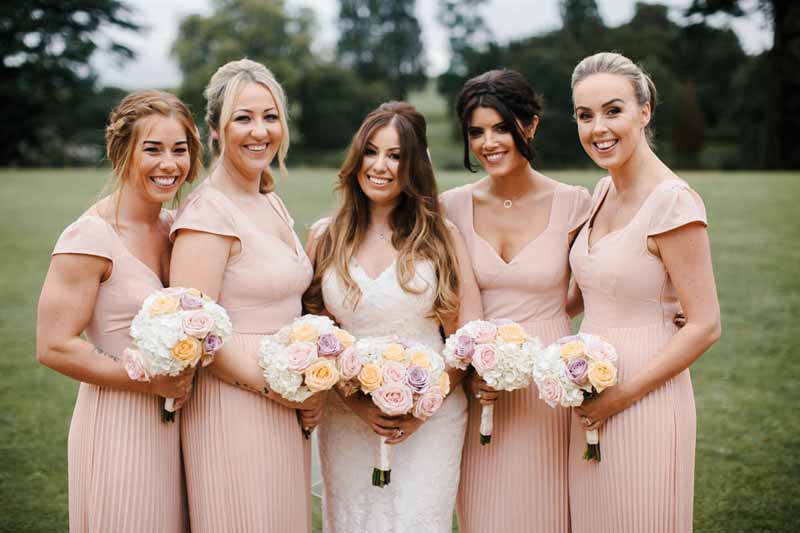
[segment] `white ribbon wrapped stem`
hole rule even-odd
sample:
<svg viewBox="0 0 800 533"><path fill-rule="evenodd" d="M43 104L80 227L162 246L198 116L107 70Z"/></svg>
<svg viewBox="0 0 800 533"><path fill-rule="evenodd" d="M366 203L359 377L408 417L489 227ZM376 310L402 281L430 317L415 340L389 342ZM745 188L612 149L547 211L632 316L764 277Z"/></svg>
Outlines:
<svg viewBox="0 0 800 533"><path fill-rule="evenodd" d="M391 447L386 444L387 437L379 436L378 439L378 447L375 459L375 468L384 472L391 470Z"/></svg>
<svg viewBox="0 0 800 533"><path fill-rule="evenodd" d="M587 444L591 445L595 445L599 443L599 439L598 430L596 429L592 430L586 431L586 440Z"/></svg>
<svg viewBox="0 0 800 533"><path fill-rule="evenodd" d="M165 401L164 405L164 409L169 412L175 412L175 399L173 398L166 398Z"/></svg>
<svg viewBox="0 0 800 533"><path fill-rule="evenodd" d="M481 411L480 430L480 434L484 436L491 436L493 428L493 417L494 405L483 405Z"/></svg>

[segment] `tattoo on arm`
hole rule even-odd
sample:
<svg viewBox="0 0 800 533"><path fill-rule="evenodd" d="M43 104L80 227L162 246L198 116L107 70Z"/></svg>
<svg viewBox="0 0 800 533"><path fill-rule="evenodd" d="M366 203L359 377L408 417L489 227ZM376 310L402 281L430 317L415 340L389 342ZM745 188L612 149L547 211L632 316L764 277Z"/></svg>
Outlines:
<svg viewBox="0 0 800 533"><path fill-rule="evenodd" d="M93 352L97 354L98 355L109 357L111 359L115 361L119 361L119 357L104 350L99 346L95 346Z"/></svg>
<svg viewBox="0 0 800 533"><path fill-rule="evenodd" d="M263 391L259 391L259 390L246 384L237 381L235 384L236 386L257 394L259 394L265 397L269 395L269 391L267 387L264 387Z"/></svg>

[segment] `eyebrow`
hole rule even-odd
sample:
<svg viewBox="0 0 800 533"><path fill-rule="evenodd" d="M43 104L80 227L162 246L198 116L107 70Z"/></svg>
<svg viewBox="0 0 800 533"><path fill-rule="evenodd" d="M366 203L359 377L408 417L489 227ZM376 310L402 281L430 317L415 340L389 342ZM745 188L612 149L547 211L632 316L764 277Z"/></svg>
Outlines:
<svg viewBox="0 0 800 533"><path fill-rule="evenodd" d="M160 141L150 140L145 140L144 139L143 144L149 144L162 145L164 144ZM181 140L183 141L178 141L174 144L187 144L189 143L185 140Z"/></svg>
<svg viewBox="0 0 800 533"><path fill-rule="evenodd" d="M244 112L253 113L252 109L246 108L238 108L233 111L235 112ZM276 106L271 106L273 107L265 108L264 112L272 110L276 110Z"/></svg>
<svg viewBox="0 0 800 533"><path fill-rule="evenodd" d="M366 145L366 147L378 148L377 147L373 142L368 141ZM387 151L399 150L401 149L400 146L396 146L394 147L390 147Z"/></svg>
<svg viewBox="0 0 800 533"><path fill-rule="evenodd" d="M606 107L616 102L625 103L623 102L625 101L620 98L615 98L611 100L602 104L601 107ZM588 107L584 106L576 106L575 109L589 109Z"/></svg>

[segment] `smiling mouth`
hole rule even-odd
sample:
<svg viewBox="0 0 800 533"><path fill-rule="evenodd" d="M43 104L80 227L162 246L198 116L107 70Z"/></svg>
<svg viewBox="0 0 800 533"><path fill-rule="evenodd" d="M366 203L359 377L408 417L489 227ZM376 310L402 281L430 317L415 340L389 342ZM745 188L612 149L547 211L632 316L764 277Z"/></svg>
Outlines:
<svg viewBox="0 0 800 533"><path fill-rule="evenodd" d="M170 187L176 184L179 178L178 176L151 176L150 180L156 184L162 187Z"/></svg>
<svg viewBox="0 0 800 533"><path fill-rule="evenodd" d="M367 177L369 182L374 185L378 186L382 186L386 185L392 181L394 181L392 179L388 178L372 176L373 175L368 175Z"/></svg>
<svg viewBox="0 0 800 533"><path fill-rule="evenodd" d="M254 145L245 145L244 148L249 151L251 152L258 153L262 153L266 151L268 145L266 144L258 144Z"/></svg>
<svg viewBox="0 0 800 533"><path fill-rule="evenodd" d="M614 148L618 144L619 140L615 139L613 140L596 141L591 144L595 147L595 149L602 153L607 152Z"/></svg>
<svg viewBox="0 0 800 533"><path fill-rule="evenodd" d="M500 161L506 153L507 152L498 152L500 153L485 154L485 156L484 156L489 163L496 163Z"/></svg>

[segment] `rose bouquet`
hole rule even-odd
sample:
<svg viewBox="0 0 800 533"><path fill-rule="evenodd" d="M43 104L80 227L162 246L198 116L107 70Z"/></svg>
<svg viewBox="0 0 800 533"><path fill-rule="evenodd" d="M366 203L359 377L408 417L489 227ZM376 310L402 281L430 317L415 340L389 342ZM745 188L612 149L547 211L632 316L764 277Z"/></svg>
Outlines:
<svg viewBox="0 0 800 533"><path fill-rule="evenodd" d="M576 335L561 338L541 352L534 365L533 376L539 390L540 397L552 407L559 405L566 407L576 407L581 405L583 401L617 383L616 351L612 345L599 337L591 334L580 333ZM594 429L586 432L587 447L583 459L601 461L598 430Z"/></svg>
<svg viewBox="0 0 800 533"><path fill-rule="evenodd" d="M529 386L531 379L531 373L536 355L541 348L541 344L538 338L528 335L519 324L506 320L496 320L492 321L477 320L467 323L447 339L443 354L448 365L465 370L470 363L474 369L489 386L497 390L511 391ZM493 426L493 405L482 406L480 428L480 441L482 445L490 443Z"/></svg>
<svg viewBox="0 0 800 533"><path fill-rule="evenodd" d="M347 332L337 327L329 317L308 314L296 319L290 324L282 328L275 334L262 337L259 352L259 363L268 386L287 400L295 402L303 402L315 393L331 389L339 380L338 358L344 353L350 351L355 339ZM307 439L310 433L302 427L303 434Z"/></svg>
<svg viewBox="0 0 800 533"><path fill-rule="evenodd" d="M214 354L232 334L232 325L226 310L195 288L170 287L156 291L144 300L142 307L133 320L129 330L134 344L123 352L123 360L129 376L137 381L148 381L155 376L165 375L174 376L202 361L204 366L210 362ZM162 421L174 421L174 399L166 398L162 410Z"/></svg>
<svg viewBox="0 0 800 533"><path fill-rule="evenodd" d="M439 409L450 390L450 381L442 356L425 345L388 338L367 337L357 341L352 351L342 354L340 361L341 376L340 387L346 395L359 391L369 396L384 414L391 416L411 415L422 420L429 418ZM379 435L372 480L374 486L382 487L390 483L391 465L390 450L385 437Z"/></svg>

